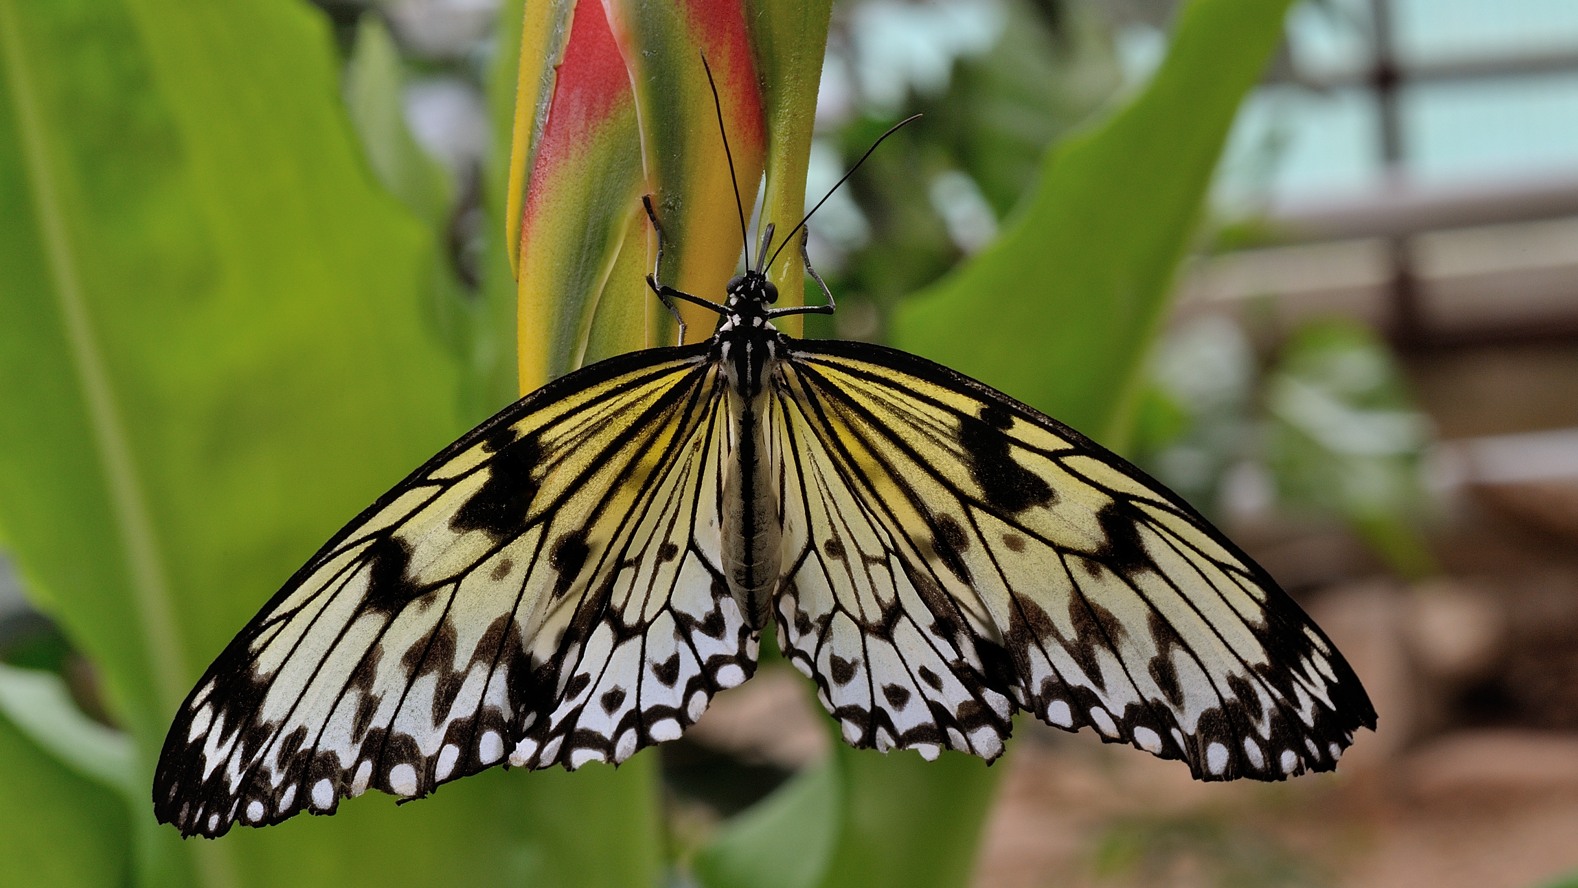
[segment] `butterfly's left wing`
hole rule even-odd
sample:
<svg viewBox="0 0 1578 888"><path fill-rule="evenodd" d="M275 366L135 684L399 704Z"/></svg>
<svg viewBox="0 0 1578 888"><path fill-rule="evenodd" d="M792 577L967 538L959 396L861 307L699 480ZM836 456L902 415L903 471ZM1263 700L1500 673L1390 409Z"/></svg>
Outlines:
<svg viewBox="0 0 1578 888"><path fill-rule="evenodd" d="M186 833L218 836L235 824L268 825L305 810L322 814L371 787L407 798L502 762L531 767L623 760L645 745L679 736L719 689L742 682L754 667L756 638L727 589L721 568L720 467L728 461L727 384L703 345L626 354L563 377L511 406L430 460L343 529L287 583L215 661L176 715L155 773L154 812Z"/></svg>
<svg viewBox="0 0 1578 888"><path fill-rule="evenodd" d="M770 454L781 476L785 575L776 603L781 647L818 684L822 701L857 746L918 749L929 757L945 747L995 758L1001 751L1015 705L1067 730L1090 725L1106 740L1129 743L1162 757L1183 759L1200 779L1279 779L1308 770L1330 770L1358 727L1374 727L1375 714L1359 682L1333 645L1271 578L1178 497L1089 439L1017 401L939 365L889 348L834 341L795 341L776 372L768 432Z"/></svg>

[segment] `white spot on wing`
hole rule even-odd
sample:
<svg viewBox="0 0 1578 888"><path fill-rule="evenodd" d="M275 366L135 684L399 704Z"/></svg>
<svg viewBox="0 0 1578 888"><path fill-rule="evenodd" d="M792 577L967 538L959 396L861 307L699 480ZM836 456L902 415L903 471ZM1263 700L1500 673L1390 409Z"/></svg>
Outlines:
<svg viewBox="0 0 1578 888"><path fill-rule="evenodd" d="M296 793L296 785L292 784L286 787L279 801L278 808L279 813L283 813L290 809Z"/></svg>
<svg viewBox="0 0 1578 888"><path fill-rule="evenodd" d="M252 800L247 804L246 814L248 820L255 823L263 819L265 811L265 806L260 800Z"/></svg>
<svg viewBox="0 0 1578 888"><path fill-rule="evenodd" d="M1297 755L1291 750L1285 750L1281 753L1280 760L1280 764L1285 774L1292 774L1296 769L1298 762Z"/></svg>
<svg viewBox="0 0 1578 888"><path fill-rule="evenodd" d="M1243 745L1247 756L1255 770L1263 770L1265 766L1264 756L1260 747L1253 738L1245 737Z"/></svg>
<svg viewBox="0 0 1578 888"><path fill-rule="evenodd" d="M614 754L614 761L618 763L627 760L636 750L638 743L638 735L634 729L627 729L619 738L616 744Z"/></svg>
<svg viewBox="0 0 1578 888"><path fill-rule="evenodd" d="M573 750L569 757L569 766L571 770L577 769L587 763L595 761L604 761L605 757L602 751L592 748L582 747Z"/></svg>
<svg viewBox="0 0 1578 888"><path fill-rule="evenodd" d="M212 722L214 711L210 704L204 704L194 716L188 733L187 742L192 742L206 731Z"/></svg>
<svg viewBox="0 0 1578 888"><path fill-rule="evenodd" d="M678 721L670 718L658 721L650 727L648 733L652 740L656 742L662 742L677 739L682 735L682 728Z"/></svg>
<svg viewBox="0 0 1578 888"><path fill-rule="evenodd" d="M451 774L458 759L459 748L453 743L444 745L440 751L435 767L435 779L441 781L445 779Z"/></svg>
<svg viewBox="0 0 1578 888"><path fill-rule="evenodd" d="M746 677L742 669L736 664L731 663L725 665L716 672L715 679L720 688L733 688L744 682Z"/></svg>
<svg viewBox="0 0 1578 888"><path fill-rule="evenodd" d="M479 741L478 748L479 760L484 764L493 764L504 756L503 738L495 731L489 730L483 734Z"/></svg>
<svg viewBox="0 0 1578 888"><path fill-rule="evenodd" d="M1225 773L1228 762L1228 749L1221 742L1213 742L1207 747L1206 758L1207 767L1211 774L1219 776Z"/></svg>
<svg viewBox="0 0 1578 888"><path fill-rule="evenodd" d="M370 760L365 760L360 763L354 776L351 792L352 797L358 796L365 792L369 784L372 775L373 765Z"/></svg>
<svg viewBox="0 0 1578 888"><path fill-rule="evenodd" d="M989 759L994 758L1000 754L1003 748L1002 739L994 728L988 725L984 725L971 732L970 739L973 750L978 754Z"/></svg>
<svg viewBox="0 0 1578 888"><path fill-rule="evenodd" d="M1110 714L1100 706L1091 707L1090 714L1091 720L1097 729L1104 735L1108 737L1118 737L1118 729Z"/></svg>
<svg viewBox="0 0 1578 888"><path fill-rule="evenodd" d="M1133 729L1132 734L1135 743L1143 750L1159 755L1163 750L1161 738L1154 730L1144 726L1138 726Z"/></svg>
<svg viewBox="0 0 1578 888"><path fill-rule="evenodd" d="M328 809L334 800L334 793L332 785L328 779L324 778L315 783L311 792L311 799L314 806L319 809Z"/></svg>
<svg viewBox="0 0 1578 888"><path fill-rule="evenodd" d="M517 767L525 767L536 752L539 744L536 740L527 738L520 741L510 756L510 764Z"/></svg>
<svg viewBox="0 0 1578 888"><path fill-rule="evenodd" d="M1060 700L1054 700L1048 705L1047 712L1048 721L1055 725L1067 728L1073 726L1072 712L1066 701Z"/></svg>
<svg viewBox="0 0 1578 888"><path fill-rule="evenodd" d="M391 789L398 795L405 797L415 795L417 788L416 773L411 764L402 763L393 767L389 773L389 781Z"/></svg>
<svg viewBox="0 0 1578 888"><path fill-rule="evenodd" d="M852 721L846 720L842 723L842 734L845 741L852 745L858 745L863 733L862 729Z"/></svg>

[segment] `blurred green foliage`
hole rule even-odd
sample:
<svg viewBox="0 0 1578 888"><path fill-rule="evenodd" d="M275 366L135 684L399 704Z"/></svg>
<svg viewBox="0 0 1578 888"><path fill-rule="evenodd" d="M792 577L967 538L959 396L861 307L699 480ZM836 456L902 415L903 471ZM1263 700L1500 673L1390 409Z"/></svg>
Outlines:
<svg viewBox="0 0 1578 888"><path fill-rule="evenodd" d="M1206 813L1185 814L1127 818L1110 823L1090 851L1090 868L1099 885L1165 888L1183 884L1217 886L1221 888L1321 888L1332 880L1306 857L1269 832L1243 822Z"/></svg>
<svg viewBox="0 0 1578 888"><path fill-rule="evenodd" d="M1269 502L1255 505L1274 513L1349 527L1391 568L1405 577L1422 577L1436 569L1422 532L1432 514L1432 499L1425 482L1425 457L1433 436L1429 419L1417 408L1386 343L1370 329L1351 321L1328 319L1309 322L1292 332L1273 354L1258 356L1243 328L1223 317L1208 317L1179 328L1166 338L1158 352L1138 423L1139 458L1163 480L1209 514L1222 515L1229 473L1247 468L1266 477Z"/></svg>

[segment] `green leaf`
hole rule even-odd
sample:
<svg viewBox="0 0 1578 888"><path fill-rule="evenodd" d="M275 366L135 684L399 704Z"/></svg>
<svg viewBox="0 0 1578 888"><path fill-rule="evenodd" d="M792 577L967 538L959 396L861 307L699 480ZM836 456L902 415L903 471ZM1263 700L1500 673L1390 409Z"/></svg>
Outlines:
<svg viewBox="0 0 1578 888"><path fill-rule="evenodd" d="M128 883L131 869L130 829L124 795L66 765L35 742L30 733L19 728L9 708L0 708L0 784L6 788L0 795L0 884L94 888ZM9 671L0 684L10 685L12 676Z"/></svg>
<svg viewBox="0 0 1578 888"><path fill-rule="evenodd" d="M598 870L558 863L564 834L521 828L526 798L565 825L598 819L600 774L577 775L575 791L557 789L554 775L484 773L401 809L379 795L348 802L334 818L305 818L265 830L240 829L218 842L180 842L172 828L156 826L147 800L153 764L173 712L208 662L274 591L339 525L456 434L457 369L432 333L432 234L372 179L340 99L338 61L320 13L294 1L239 0L215 6L160 0L0 0L0 203L11 213L0 235L5 320L0 335L0 530L30 592L99 668L116 714L134 740L140 801L129 821L139 880L149 885L309 885L521 882L533 871L558 871L572 884L625 886L652 872L652 836L627 836L623 820L595 833ZM40 853L74 854L69 830L38 845Z"/></svg>
<svg viewBox="0 0 1578 888"><path fill-rule="evenodd" d="M825 888L876 886L947 886L968 884L980 838L980 828L991 805L996 779L984 761L961 753L947 753L932 763L911 752L885 755L868 750L854 750L839 744L835 757L841 767L845 795L834 856L819 885Z"/></svg>
<svg viewBox="0 0 1578 888"><path fill-rule="evenodd" d="M1142 92L1113 116L1059 144L1044 160L1038 185L996 242L956 272L903 305L894 318L892 340L1004 390L1091 434L1119 432L1128 420L1136 390L1136 369L1160 322L1175 270L1189 244L1215 164L1239 103L1264 68L1280 34L1286 0L1196 0L1182 7L1167 58Z"/></svg>
<svg viewBox="0 0 1578 888"><path fill-rule="evenodd" d="M701 885L714 888L812 888L827 869L838 833L839 820L825 816L826 812L839 810L843 803L843 782L831 761L803 771L761 803L735 817L717 837L698 852L691 865Z"/></svg>

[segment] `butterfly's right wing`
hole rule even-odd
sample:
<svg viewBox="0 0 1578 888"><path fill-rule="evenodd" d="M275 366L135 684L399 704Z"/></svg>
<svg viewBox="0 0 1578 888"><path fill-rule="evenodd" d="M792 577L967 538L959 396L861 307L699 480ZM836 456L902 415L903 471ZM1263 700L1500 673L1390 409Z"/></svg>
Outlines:
<svg viewBox="0 0 1578 888"><path fill-rule="evenodd" d="M236 822L262 826L307 810L323 814L370 787L408 798L505 760L528 767L625 759L641 746L674 737L697 718L716 689L743 681L755 665L755 643L719 572L718 464L727 457L726 384L701 345L633 353L564 377L511 406L436 456L348 525L302 568L219 656L179 711L162 753L153 788L156 814L188 834L220 835Z"/></svg>
<svg viewBox="0 0 1578 888"><path fill-rule="evenodd" d="M838 341L795 341L776 374L769 438L782 476L785 578L776 600L781 646L790 660L817 681L822 700L855 746L916 749L929 756L949 748L993 758L1001 752L1015 707L1063 729L1093 728L1102 738L1187 762L1196 778L1280 780L1307 771L1331 770L1359 727L1375 727L1375 712L1355 674L1320 630L1265 572L1177 496L1081 434L991 388L922 358L878 346Z"/></svg>

